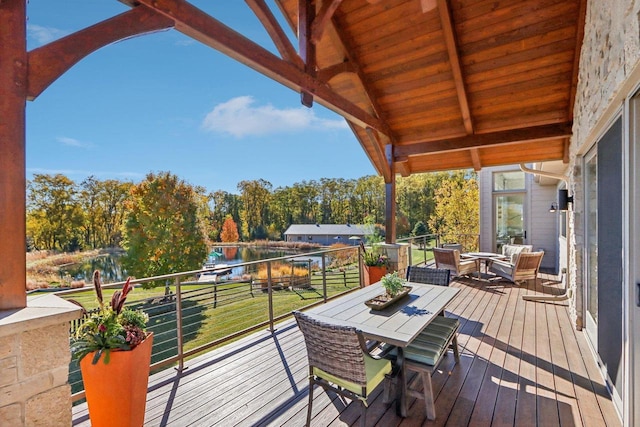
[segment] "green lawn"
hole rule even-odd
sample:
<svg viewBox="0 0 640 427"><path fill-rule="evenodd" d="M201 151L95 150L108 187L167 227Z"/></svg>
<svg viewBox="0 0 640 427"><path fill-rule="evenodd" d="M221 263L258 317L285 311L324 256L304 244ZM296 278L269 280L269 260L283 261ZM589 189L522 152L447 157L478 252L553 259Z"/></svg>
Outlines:
<svg viewBox="0 0 640 427"><path fill-rule="evenodd" d="M181 286L184 351L187 351L207 344L269 320L269 294L247 282L230 282L216 285L210 284L190 284ZM152 289L137 288L128 296L127 305L133 308L140 308L149 314L148 330L154 332L153 363L178 355L177 342L177 329L175 287L171 285L169 297L165 296L165 288L162 286ZM287 288L273 291L272 296L274 317L285 314L321 300L322 296L322 276L314 274L311 278L311 288L291 290ZM327 295L331 296L359 286L359 271L353 268L348 274L327 275ZM63 296L80 302L88 309L98 308L97 301L93 292L83 291ZM74 361L70 366L70 381L74 393L82 389L81 380L77 365ZM114 290L105 290L103 298L105 302L109 301Z"/></svg>

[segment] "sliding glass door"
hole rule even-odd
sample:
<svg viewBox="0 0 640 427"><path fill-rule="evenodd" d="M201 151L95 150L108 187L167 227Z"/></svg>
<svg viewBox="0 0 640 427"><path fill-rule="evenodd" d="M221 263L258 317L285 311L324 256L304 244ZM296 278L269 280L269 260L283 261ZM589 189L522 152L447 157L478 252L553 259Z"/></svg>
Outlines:
<svg viewBox="0 0 640 427"><path fill-rule="evenodd" d="M495 251L499 253L504 244L524 244L526 239L525 220L525 198L526 192L524 172L518 171L507 171L505 172L497 172L493 174L494 222L494 245Z"/></svg>
<svg viewBox="0 0 640 427"><path fill-rule="evenodd" d="M598 214L597 157L595 148L585 159L585 201L586 233L586 281L587 285L586 290L586 324L587 332L593 344L594 348L597 348L598 295Z"/></svg>

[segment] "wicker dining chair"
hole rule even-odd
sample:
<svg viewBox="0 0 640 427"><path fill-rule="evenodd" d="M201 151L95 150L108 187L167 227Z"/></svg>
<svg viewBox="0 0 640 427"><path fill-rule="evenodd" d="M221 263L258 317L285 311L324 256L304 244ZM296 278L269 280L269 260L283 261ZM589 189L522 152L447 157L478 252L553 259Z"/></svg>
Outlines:
<svg viewBox="0 0 640 427"><path fill-rule="evenodd" d="M319 321L299 311L293 311L294 315L305 340L309 366L309 400L308 404L306 426L310 426L312 412L313 390L315 384L355 401L359 401L362 406L360 422L361 427L366 427L366 420L367 398L376 387L386 380L391 381L392 364L388 359L372 357L367 351L364 337L360 331L353 327L330 324Z"/></svg>
<svg viewBox="0 0 640 427"><path fill-rule="evenodd" d="M415 266L409 266L407 272L407 281L444 286L449 286L450 278L450 270L446 269Z"/></svg>

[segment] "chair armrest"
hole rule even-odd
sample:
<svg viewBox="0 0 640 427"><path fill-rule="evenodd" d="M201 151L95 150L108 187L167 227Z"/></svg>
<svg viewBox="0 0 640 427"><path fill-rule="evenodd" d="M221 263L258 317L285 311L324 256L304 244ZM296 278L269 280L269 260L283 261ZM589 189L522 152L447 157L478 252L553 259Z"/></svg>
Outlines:
<svg viewBox="0 0 640 427"><path fill-rule="evenodd" d="M489 267L490 267L494 264L496 264L504 267L513 268L514 266L514 264L512 264L505 259L506 260L495 259L493 259L489 261Z"/></svg>

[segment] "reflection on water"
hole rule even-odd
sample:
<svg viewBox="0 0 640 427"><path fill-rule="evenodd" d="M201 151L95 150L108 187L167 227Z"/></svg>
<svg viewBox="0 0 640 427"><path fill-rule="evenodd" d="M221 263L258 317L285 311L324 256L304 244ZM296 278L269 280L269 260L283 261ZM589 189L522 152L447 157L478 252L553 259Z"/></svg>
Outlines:
<svg viewBox="0 0 640 427"><path fill-rule="evenodd" d="M122 268L121 257L125 254L106 254L80 264L74 264L60 269L61 277L68 273L74 280L85 280L86 283L91 283L93 274L96 269L100 271L103 279L105 283L109 283L126 280L127 275L126 271ZM321 257L317 256L304 256L304 251L296 250L284 250L260 247L244 247L226 246L213 249L221 255L215 259L216 263L232 265L247 262L279 257L294 255L298 253L302 255L299 260L300 264L307 264L310 258L312 264L320 265L321 261ZM258 269L258 265L251 266L241 266L232 268L231 276L239 276L246 273L255 273Z"/></svg>
<svg viewBox="0 0 640 427"><path fill-rule="evenodd" d="M85 280L86 283L92 283L94 270L99 270L103 281L107 283L115 282L124 280L127 275L121 264L121 254L110 254L102 255L82 263L73 264L60 269L61 277L68 273L74 280Z"/></svg>

